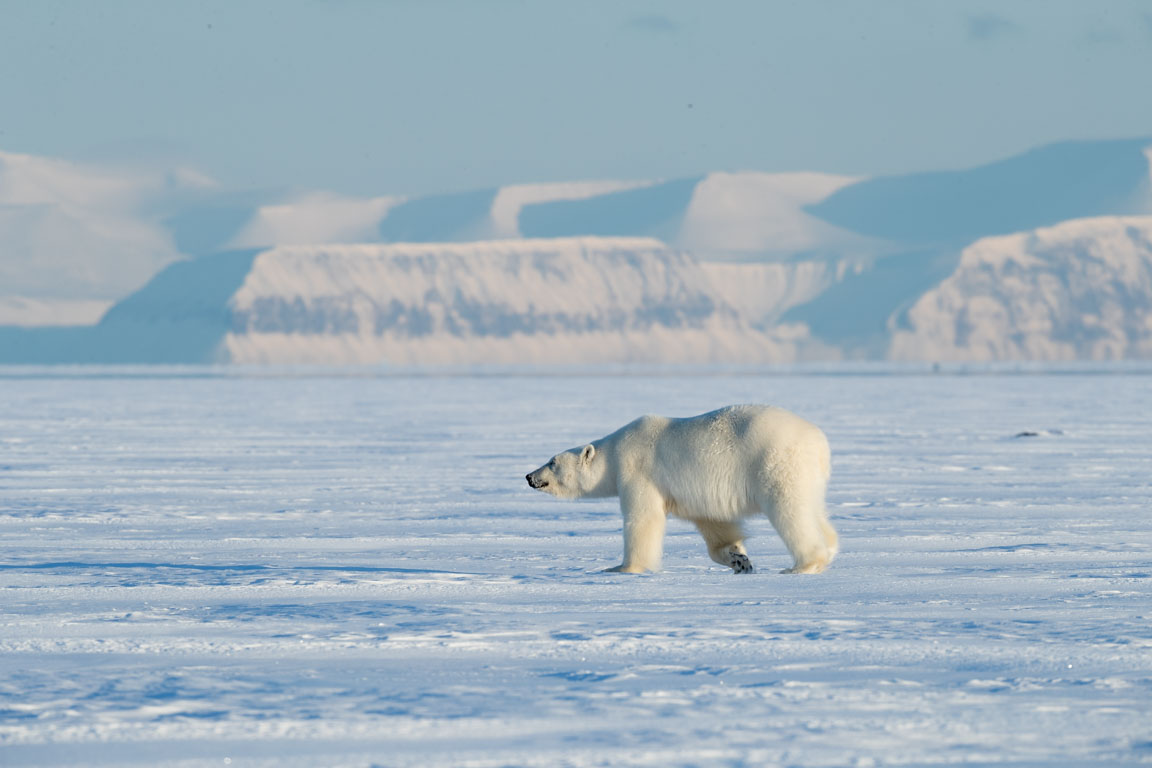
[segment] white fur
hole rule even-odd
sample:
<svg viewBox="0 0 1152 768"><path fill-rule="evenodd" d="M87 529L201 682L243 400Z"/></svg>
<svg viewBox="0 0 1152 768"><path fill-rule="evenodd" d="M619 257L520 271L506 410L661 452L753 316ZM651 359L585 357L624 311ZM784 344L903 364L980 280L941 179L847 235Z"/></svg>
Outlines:
<svg viewBox="0 0 1152 768"><path fill-rule="evenodd" d="M830 471L830 454L826 437L819 428L785 409L756 405L732 406L690 418L641 417L617 431L586 446L565 451L527 476L530 486L564 499L619 496L624 523L624 563L610 570L630 573L659 570L665 522L669 515L693 521L704 538L712 559L741 573L750 568L743 545L742 519L759 512L767 515L795 560L788 573L820 573L838 552L838 536L827 520L824 498Z"/></svg>

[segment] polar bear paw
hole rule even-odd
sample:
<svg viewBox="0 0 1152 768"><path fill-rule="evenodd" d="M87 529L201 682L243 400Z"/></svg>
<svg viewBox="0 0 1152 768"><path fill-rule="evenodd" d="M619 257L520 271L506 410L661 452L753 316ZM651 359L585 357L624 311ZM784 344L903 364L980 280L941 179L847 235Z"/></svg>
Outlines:
<svg viewBox="0 0 1152 768"><path fill-rule="evenodd" d="M744 554L732 551L729 555L729 565L737 574L754 573L754 568L749 558Z"/></svg>
<svg viewBox="0 0 1152 768"><path fill-rule="evenodd" d="M797 565L779 572L783 574L818 574L823 572L827 568L828 560L826 557L825 559L812 561L801 565Z"/></svg>
<svg viewBox="0 0 1152 768"><path fill-rule="evenodd" d="M618 573L637 574L644 573L646 569L642 568L634 567L623 564L602 570L601 573Z"/></svg>

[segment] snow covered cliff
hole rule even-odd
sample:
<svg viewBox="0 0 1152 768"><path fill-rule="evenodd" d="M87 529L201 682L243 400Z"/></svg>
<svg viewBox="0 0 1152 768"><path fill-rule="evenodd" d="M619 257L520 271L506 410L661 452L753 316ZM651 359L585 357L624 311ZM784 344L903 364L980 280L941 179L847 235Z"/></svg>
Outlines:
<svg viewBox="0 0 1152 768"><path fill-rule="evenodd" d="M561 238L457 244L407 244L276 248L257 255L244 281L229 301L229 327L217 353L231 362L354 363L376 362L427 363L689 362L749 358L769 361L792 353L769 335L750 328L737 311L716 294L705 272L692 258L649 238Z"/></svg>
<svg viewBox="0 0 1152 768"><path fill-rule="evenodd" d="M1081 219L1017 234L981 239L964 250L955 271L937 286L923 294L902 316L893 317L889 357L901 360L995 360L1152 359L1152 216Z"/></svg>

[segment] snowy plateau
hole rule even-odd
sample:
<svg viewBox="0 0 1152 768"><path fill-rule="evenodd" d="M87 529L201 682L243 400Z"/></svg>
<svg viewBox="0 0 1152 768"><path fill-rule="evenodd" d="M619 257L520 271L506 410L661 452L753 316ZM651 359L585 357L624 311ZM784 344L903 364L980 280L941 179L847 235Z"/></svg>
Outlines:
<svg viewBox="0 0 1152 768"><path fill-rule="evenodd" d="M788 363L818 360L995 361L1123 360L1152 358L1152 139L1058 143L970 170L863 179L819 173L722 172L665 181L587 181L529 184L421 197L384 196L356 198L317 192L277 195L222 190L191 169L128 173L0 152L0 363L444 364Z"/></svg>
<svg viewBox="0 0 1152 768"><path fill-rule="evenodd" d="M623 375L600 371L452 375L357 371L355 375L232 367L0 367L0 764L6 766L387 766L1003 766L1152 766L1152 368L1129 363L1026 368L967 366L949 373L892 364ZM621 521L616 500L563 503L528 489L523 475L555 452L608 432L644 412L686 416L738 401L786 406L824 427L834 451L829 507L844 548L826 574L804 577L780 575L790 560L766 520L753 520L748 546L758 572L739 576L711 562L691 525L669 524L664 572L632 577L599 572L620 561Z"/></svg>

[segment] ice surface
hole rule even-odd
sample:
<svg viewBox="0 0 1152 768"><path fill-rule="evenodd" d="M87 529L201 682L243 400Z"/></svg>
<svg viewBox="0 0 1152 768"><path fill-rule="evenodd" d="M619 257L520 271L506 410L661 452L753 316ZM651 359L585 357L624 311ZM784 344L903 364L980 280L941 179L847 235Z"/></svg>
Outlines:
<svg viewBox="0 0 1152 768"><path fill-rule="evenodd" d="M0 368L0 764L23 765L564 766L1136 765L1152 763L1152 383L1147 368L934 375L920 370L856 368L813 371L480 373L473 375L328 375L205 368ZM778 576L789 558L765 521L755 521L748 550L759 572L739 577L711 563L690 525L670 524L664 573L634 578L597 572L620 561L620 522L615 500L567 504L528 490L522 475L556 451L602 435L643 412L686 415L749 400L787 406L825 427L835 454L830 506L844 549L826 575Z"/></svg>

